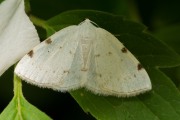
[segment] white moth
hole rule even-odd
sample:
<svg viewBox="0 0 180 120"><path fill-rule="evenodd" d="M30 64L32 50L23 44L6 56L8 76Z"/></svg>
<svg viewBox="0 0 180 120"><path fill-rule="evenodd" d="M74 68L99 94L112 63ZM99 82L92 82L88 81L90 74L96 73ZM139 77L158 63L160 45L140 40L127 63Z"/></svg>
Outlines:
<svg viewBox="0 0 180 120"><path fill-rule="evenodd" d="M146 91L151 90L151 84L150 79L147 73L136 58L125 48L123 44L119 42L117 38L107 31L101 28L95 27L93 22L87 19L78 25L73 25L65 28L56 33L43 42L37 46L21 59L16 68L15 73L24 80L28 82L36 85L41 87L45 87L60 91L68 91L76 89L83 87L91 91L96 94L103 95L111 95L121 97L135 96Z"/></svg>

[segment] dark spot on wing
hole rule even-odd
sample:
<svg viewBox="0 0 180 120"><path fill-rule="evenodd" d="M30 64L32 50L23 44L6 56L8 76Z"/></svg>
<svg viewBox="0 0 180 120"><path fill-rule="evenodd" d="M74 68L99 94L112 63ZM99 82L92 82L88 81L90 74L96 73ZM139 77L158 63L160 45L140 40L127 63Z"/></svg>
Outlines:
<svg viewBox="0 0 180 120"><path fill-rule="evenodd" d="M137 66L137 69L140 70L144 67L139 63Z"/></svg>
<svg viewBox="0 0 180 120"><path fill-rule="evenodd" d="M62 49L62 46L60 46L60 49Z"/></svg>
<svg viewBox="0 0 180 120"><path fill-rule="evenodd" d="M68 52L71 54L72 54L72 51Z"/></svg>
<svg viewBox="0 0 180 120"><path fill-rule="evenodd" d="M127 51L127 48L124 47L120 50L124 53L127 53L128 49Z"/></svg>
<svg viewBox="0 0 180 120"><path fill-rule="evenodd" d="M45 39L45 43L50 44L52 43L52 41L49 37L46 41Z"/></svg>
<svg viewBox="0 0 180 120"><path fill-rule="evenodd" d="M100 79L102 76L102 74L99 74Z"/></svg>
<svg viewBox="0 0 180 120"><path fill-rule="evenodd" d="M95 55L95 57L100 57L100 54L96 54L98 55Z"/></svg>
<svg viewBox="0 0 180 120"><path fill-rule="evenodd" d="M134 74L135 79L136 77L136 75Z"/></svg>
<svg viewBox="0 0 180 120"><path fill-rule="evenodd" d="M108 55L112 55L112 52L108 52Z"/></svg>
<svg viewBox="0 0 180 120"><path fill-rule="evenodd" d="M28 54L28 56L32 58L34 53L32 49Z"/></svg>
<svg viewBox="0 0 180 120"><path fill-rule="evenodd" d="M69 71L67 70L62 71L65 73L69 73Z"/></svg>
<svg viewBox="0 0 180 120"><path fill-rule="evenodd" d="M80 70L86 72L88 69L87 68L83 68Z"/></svg>

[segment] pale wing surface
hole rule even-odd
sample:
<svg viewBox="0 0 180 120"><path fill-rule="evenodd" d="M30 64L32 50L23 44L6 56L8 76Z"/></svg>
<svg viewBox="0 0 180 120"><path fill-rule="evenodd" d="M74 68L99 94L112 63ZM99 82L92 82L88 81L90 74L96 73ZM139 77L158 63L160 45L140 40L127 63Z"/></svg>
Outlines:
<svg viewBox="0 0 180 120"><path fill-rule="evenodd" d="M48 39L43 42L39 45L37 46L25 56L22 59L18 64L15 70L15 73L23 79L28 82L42 87L46 87L62 91L69 89L74 89L80 86L81 84L80 73L76 70L81 68L80 64L82 64L81 58L80 54L79 41L77 26L71 26L66 28L65 28L60 31L56 33Z"/></svg>
<svg viewBox="0 0 180 120"><path fill-rule="evenodd" d="M87 88L96 93L100 94L109 95L113 95L121 97L122 96L134 96L138 94L142 93L151 89L151 83L148 75L146 71L141 66L138 60L125 48L123 44L119 42L117 38L115 38L112 34L101 28L97 28L96 31L96 37L94 41L93 42L92 51L90 61L90 70L88 76L88 83L86 84Z"/></svg>

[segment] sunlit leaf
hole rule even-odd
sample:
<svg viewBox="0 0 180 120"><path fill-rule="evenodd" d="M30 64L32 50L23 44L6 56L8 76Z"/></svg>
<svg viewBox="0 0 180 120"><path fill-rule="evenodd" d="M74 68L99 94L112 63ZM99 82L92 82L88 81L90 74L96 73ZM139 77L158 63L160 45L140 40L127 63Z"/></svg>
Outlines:
<svg viewBox="0 0 180 120"><path fill-rule="evenodd" d="M46 115L46 114L42 112L34 106L29 103L24 97L22 93L22 86L21 81L16 75L14 78L14 96L13 98L9 104L0 115L0 120L51 120L51 118Z"/></svg>

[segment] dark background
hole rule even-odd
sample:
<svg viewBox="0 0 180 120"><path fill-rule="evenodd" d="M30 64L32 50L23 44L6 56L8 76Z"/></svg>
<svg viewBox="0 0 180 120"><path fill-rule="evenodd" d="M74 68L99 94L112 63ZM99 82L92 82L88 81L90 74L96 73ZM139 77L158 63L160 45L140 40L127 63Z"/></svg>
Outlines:
<svg viewBox="0 0 180 120"><path fill-rule="evenodd" d="M180 1L174 0L169 1L159 0L98 0L75 0L77 1L71 0L30 0L31 9L30 13L42 19L47 20L52 17L63 12L68 10L81 9L90 9L108 12L116 14L125 16L126 18L136 22L142 23L147 26L149 31L153 33L159 30L168 26L179 24L180 18L180 12L179 14L180 9L179 4L180 6ZM83 111L72 97L67 93L63 93L57 92L52 90L39 88L35 86L27 84L23 81L23 92L25 97L29 102L37 107L46 113L52 118L56 120L61 120L59 119L68 120L74 119L81 120L93 120L94 118L90 115L88 113L84 113ZM2 112L4 108L8 105L13 96L13 67L6 71L0 78L0 112ZM41 39L45 39L45 31L38 29Z"/></svg>

